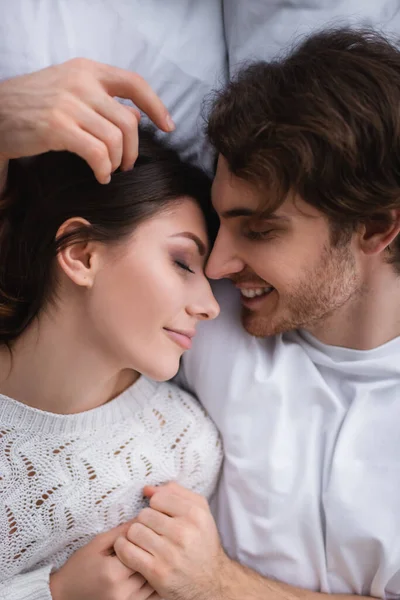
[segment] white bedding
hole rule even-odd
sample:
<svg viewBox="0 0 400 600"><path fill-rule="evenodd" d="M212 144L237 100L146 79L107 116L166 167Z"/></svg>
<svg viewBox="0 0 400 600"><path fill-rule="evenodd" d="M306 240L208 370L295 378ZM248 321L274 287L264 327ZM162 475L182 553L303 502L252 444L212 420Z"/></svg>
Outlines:
<svg viewBox="0 0 400 600"><path fill-rule="evenodd" d="M257 58L271 58L298 35L332 23L361 23L383 28L388 31L400 32L400 0L146 0L0 0L0 79L32 71L79 55L137 71L148 80L169 108L178 126L176 132L169 138L184 157L210 168L212 156L203 136L200 114L203 97L228 79L227 52L232 73L242 61Z"/></svg>

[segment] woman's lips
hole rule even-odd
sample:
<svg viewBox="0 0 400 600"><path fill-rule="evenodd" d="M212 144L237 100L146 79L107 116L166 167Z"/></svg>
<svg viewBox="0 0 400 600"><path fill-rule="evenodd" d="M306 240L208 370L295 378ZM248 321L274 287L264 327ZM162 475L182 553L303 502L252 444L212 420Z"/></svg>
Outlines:
<svg viewBox="0 0 400 600"><path fill-rule="evenodd" d="M167 334L170 338L173 341L185 350L189 350L192 346L192 339L195 333L194 331L181 331L164 328Z"/></svg>

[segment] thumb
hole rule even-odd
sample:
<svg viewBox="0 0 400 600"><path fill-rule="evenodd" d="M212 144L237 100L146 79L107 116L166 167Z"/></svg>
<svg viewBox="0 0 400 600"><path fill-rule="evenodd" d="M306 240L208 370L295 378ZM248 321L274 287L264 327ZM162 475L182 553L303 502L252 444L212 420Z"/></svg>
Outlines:
<svg viewBox="0 0 400 600"><path fill-rule="evenodd" d="M98 550L102 552L113 549L114 544L117 538L121 536L126 537L129 527L134 523L136 519L133 519L103 533L98 534L92 541L93 544L96 544Z"/></svg>

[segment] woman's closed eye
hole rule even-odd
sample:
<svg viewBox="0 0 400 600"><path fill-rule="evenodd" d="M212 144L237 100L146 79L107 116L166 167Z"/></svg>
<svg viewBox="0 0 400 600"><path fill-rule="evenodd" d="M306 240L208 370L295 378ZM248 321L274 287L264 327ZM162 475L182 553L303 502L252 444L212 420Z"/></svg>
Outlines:
<svg viewBox="0 0 400 600"><path fill-rule="evenodd" d="M188 264L181 260L177 260L176 258L175 263L180 269L181 269L187 272L189 272L193 274L195 274L195 271L194 271L190 268Z"/></svg>

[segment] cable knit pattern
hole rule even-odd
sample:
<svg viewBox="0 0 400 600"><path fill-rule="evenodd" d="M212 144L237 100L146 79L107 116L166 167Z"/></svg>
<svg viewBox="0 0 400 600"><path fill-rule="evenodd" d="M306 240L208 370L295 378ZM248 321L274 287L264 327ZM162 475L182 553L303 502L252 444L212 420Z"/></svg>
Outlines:
<svg viewBox="0 0 400 600"><path fill-rule="evenodd" d="M196 400L173 384L153 382L142 376L137 382L117 398L100 407L80 414L58 415L31 408L0 394L0 582L0 599L49 598L47 565L58 569L73 552L85 544L98 533L106 531L134 517L147 504L141 492L146 484L158 484L172 480L208 497L215 487L222 458L222 449L216 429ZM25 595L16 591L21 585L25 573L30 585L41 580L41 590L30 595L28 588Z"/></svg>

